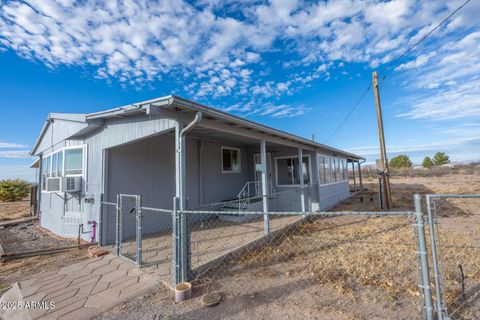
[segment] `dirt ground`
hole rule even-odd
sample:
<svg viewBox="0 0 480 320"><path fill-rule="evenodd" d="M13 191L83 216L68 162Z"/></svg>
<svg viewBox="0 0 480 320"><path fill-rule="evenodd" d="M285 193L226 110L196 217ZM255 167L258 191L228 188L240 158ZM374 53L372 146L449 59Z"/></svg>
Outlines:
<svg viewBox="0 0 480 320"><path fill-rule="evenodd" d="M88 258L86 249L75 249L72 251L52 254L6 261L0 263L0 295L9 288L14 282L28 278L30 274L46 271L50 271ZM8 227L0 227L0 243L6 253L16 253L43 249L58 248L76 244L76 240L63 239L52 235L51 233L39 228L37 220L36 221Z"/></svg>
<svg viewBox="0 0 480 320"><path fill-rule="evenodd" d="M0 222L5 222L10 220L14 220L31 217L30 210L30 201L28 197L20 201L10 202L6 202L0 201Z"/></svg>
<svg viewBox="0 0 480 320"><path fill-rule="evenodd" d="M192 299L179 303L173 303L173 293L167 289L133 300L106 313L98 319L342 319L410 319L421 318L421 297L418 287L418 268L412 220L406 217L366 218L344 217L317 219L301 226L283 237L251 253L235 258L193 282L194 288ZM447 232L449 236L444 243L448 261L464 262L469 287L473 288L480 283L480 238L480 222L479 201L449 201L445 206L445 210L439 210L442 236ZM480 175L457 175L436 177L409 177L392 179L394 211L414 211L413 195L433 193L480 193ZM329 211L380 211L375 181L365 181L365 191L334 207ZM202 307L200 297L207 292L220 292L223 298L220 304L211 308ZM447 267L447 280L458 288L458 275ZM464 319L474 319L479 315L461 311ZM451 306L458 295L453 298L447 297Z"/></svg>
<svg viewBox="0 0 480 320"><path fill-rule="evenodd" d="M23 223L18 225L6 227L0 227L0 241L6 253L21 252L44 249L57 248L74 245L77 243L75 239L64 239L54 235L46 230L39 227L38 221L34 221L27 223Z"/></svg>

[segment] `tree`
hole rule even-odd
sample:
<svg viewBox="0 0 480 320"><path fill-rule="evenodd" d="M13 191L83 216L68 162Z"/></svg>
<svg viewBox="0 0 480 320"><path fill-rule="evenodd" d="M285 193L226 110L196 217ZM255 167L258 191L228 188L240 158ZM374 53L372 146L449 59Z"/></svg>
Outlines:
<svg viewBox="0 0 480 320"><path fill-rule="evenodd" d="M434 165L438 166L446 164L449 164L450 162L449 156L448 156L443 152L438 152L434 155L433 160Z"/></svg>
<svg viewBox="0 0 480 320"><path fill-rule="evenodd" d="M430 168L434 165L433 161L432 160L429 156L427 156L423 159L422 166L429 169Z"/></svg>
<svg viewBox="0 0 480 320"><path fill-rule="evenodd" d="M400 155L393 158L389 161L389 164L391 168L405 168L412 167L412 163L408 156L404 155Z"/></svg>

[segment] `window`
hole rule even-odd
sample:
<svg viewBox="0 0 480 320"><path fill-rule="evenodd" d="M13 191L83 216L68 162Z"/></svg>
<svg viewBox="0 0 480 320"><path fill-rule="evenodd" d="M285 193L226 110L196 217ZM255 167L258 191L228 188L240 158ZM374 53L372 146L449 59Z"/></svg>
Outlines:
<svg viewBox="0 0 480 320"><path fill-rule="evenodd" d="M240 173L241 171L240 149L223 147L221 148L222 154L222 172L225 173Z"/></svg>
<svg viewBox="0 0 480 320"><path fill-rule="evenodd" d="M328 183L326 184L333 182L332 177L332 167L331 162L332 162L330 157L326 157L325 168L325 183Z"/></svg>
<svg viewBox="0 0 480 320"><path fill-rule="evenodd" d="M66 149L65 151L64 174L65 176L72 175L82 175L83 173L83 148L76 148L74 149Z"/></svg>
<svg viewBox="0 0 480 320"><path fill-rule="evenodd" d="M277 185L300 185L299 174L299 164L298 157L286 157L284 158L276 158ZM308 156L304 157L303 158L302 164L303 168L303 183L308 184L310 175L309 160Z"/></svg>
<svg viewBox="0 0 480 320"><path fill-rule="evenodd" d="M46 179L49 175L50 170L49 167L50 158L49 156L47 157L43 157L42 160L41 164L41 168L42 176L41 174L42 180L42 190L45 190L46 188Z"/></svg>
<svg viewBox="0 0 480 320"><path fill-rule="evenodd" d="M46 190L46 179L49 177L58 177L75 175L76 176L83 175L84 173L83 166L84 168L84 147L77 147L73 148L66 148L55 152L43 157L41 165L42 179L42 190Z"/></svg>
<svg viewBox="0 0 480 320"><path fill-rule="evenodd" d="M346 173L347 167L346 169L346 164L345 159L338 158L321 155L317 155L317 159L319 174L319 178L320 184L325 184L337 182L341 181L346 180L348 176Z"/></svg>
<svg viewBox="0 0 480 320"><path fill-rule="evenodd" d="M320 155L318 155L317 159L319 174L320 184L324 184L326 183L325 168L325 157Z"/></svg>

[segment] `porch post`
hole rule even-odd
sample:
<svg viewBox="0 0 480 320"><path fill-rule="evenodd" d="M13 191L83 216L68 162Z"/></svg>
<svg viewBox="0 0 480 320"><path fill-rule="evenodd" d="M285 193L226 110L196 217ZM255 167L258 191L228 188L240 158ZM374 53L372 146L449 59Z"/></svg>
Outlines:
<svg viewBox="0 0 480 320"><path fill-rule="evenodd" d="M363 191L363 187L362 176L360 163L361 162L357 161L358 170L359 182L359 190L362 191Z"/></svg>
<svg viewBox="0 0 480 320"><path fill-rule="evenodd" d="M260 142L261 164L262 189L263 207L263 212L266 213L268 212L268 199L267 195L268 191L267 186L267 174L266 169L267 171L266 156L266 142L263 138ZM269 218L268 214L264 214L264 234L267 235L269 234Z"/></svg>
<svg viewBox="0 0 480 320"><path fill-rule="evenodd" d="M299 184L301 189L300 192L301 208L301 212L306 212L305 207L305 197L304 182L303 175L304 177L303 166L303 155L302 148L298 148L299 169L298 171L299 177Z"/></svg>
<svg viewBox="0 0 480 320"><path fill-rule="evenodd" d="M353 177L354 191L353 189L354 193L357 191L356 182L355 166L355 161L352 160L352 165Z"/></svg>

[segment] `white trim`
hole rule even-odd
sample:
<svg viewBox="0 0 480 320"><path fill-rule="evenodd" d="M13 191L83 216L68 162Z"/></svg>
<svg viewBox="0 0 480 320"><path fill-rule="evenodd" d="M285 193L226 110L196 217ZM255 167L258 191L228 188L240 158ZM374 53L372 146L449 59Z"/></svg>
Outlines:
<svg viewBox="0 0 480 320"><path fill-rule="evenodd" d="M304 158L308 158L308 182L306 185L305 183L301 184L279 184L278 181L278 172L277 159L290 159L299 158L298 155L288 156L282 156L276 157L274 158L275 168L275 185L278 187L290 187L310 185L312 181L312 171L311 169L312 167L310 154L307 154L303 155L303 159ZM302 158L302 162L298 161L300 166L300 162L301 163L303 164L303 160Z"/></svg>
<svg viewBox="0 0 480 320"><path fill-rule="evenodd" d="M45 155L42 155L42 159L48 159L48 167L49 167L47 172L49 176L45 176L45 184L47 178L53 177L52 174L53 173L52 168L52 155L62 152L62 167L61 174L54 177L82 177L83 180L86 181L87 173L87 144L82 144L82 145L63 147L55 151L49 153ZM82 149L82 174L71 174L65 175L65 150L71 150L73 149ZM60 192L43 190L41 185L41 192L46 193L62 193ZM43 172L40 172L40 174L43 179ZM86 186L85 191L86 193Z"/></svg>
<svg viewBox="0 0 480 320"><path fill-rule="evenodd" d="M242 163L241 158L241 149L239 148L223 146L221 146L221 169L222 173L241 173L242 169L241 167ZM232 170L224 170L223 157L223 150L234 150L238 152L238 165L239 169L238 171Z"/></svg>
<svg viewBox="0 0 480 320"><path fill-rule="evenodd" d="M334 180L330 182L321 184L321 176L318 171L318 174L317 172L318 177L318 181L319 185L328 185L346 181L348 181L348 174L345 178L344 167L340 164L339 168L341 172L341 176L344 178L339 180L336 179L336 175L332 174L337 170L332 167L332 159L335 160L341 160L345 165L347 162L347 158L343 157L335 156L317 152L316 154L317 164L317 170L319 170L318 161L319 157L324 157L324 165L328 165L330 172L330 178ZM323 174L326 174L325 170ZM325 180L327 180L326 178L325 176Z"/></svg>

